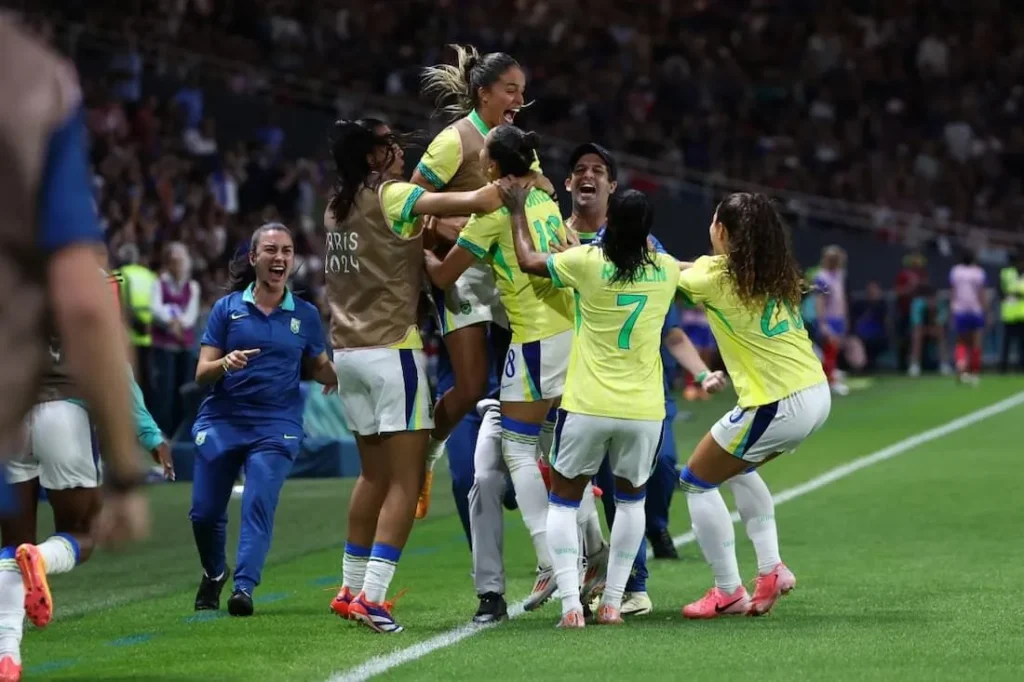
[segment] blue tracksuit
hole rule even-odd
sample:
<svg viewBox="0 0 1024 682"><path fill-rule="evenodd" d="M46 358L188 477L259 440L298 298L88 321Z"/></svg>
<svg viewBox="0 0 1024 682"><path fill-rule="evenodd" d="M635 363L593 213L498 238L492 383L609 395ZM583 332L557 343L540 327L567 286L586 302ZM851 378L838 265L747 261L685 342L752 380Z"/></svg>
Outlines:
<svg viewBox="0 0 1024 682"><path fill-rule="evenodd" d="M245 369L229 373L217 381L202 403L192 431L196 449L191 518L198 553L206 575L216 578L226 570L225 553L227 510L233 484L244 466L246 481L242 502L242 518L234 578L235 588L252 593L259 580L271 542L274 516L280 491L298 453L302 438L303 399L300 390L301 361L324 353L324 336L319 312L314 305L297 298L288 291L278 309L267 316L255 306L251 287L243 292L234 292L215 302L200 344L220 349L226 354L234 350L260 349L260 353L250 358Z"/></svg>
<svg viewBox="0 0 1024 682"><path fill-rule="evenodd" d="M666 403L666 418L663 426L665 433L655 467L646 487L645 511L647 518L647 530L667 528L668 510L678 474L676 470L677 456L672 426L677 410L674 399L671 395L671 379L676 369L676 361L662 347ZM614 494L614 479L607 456L593 481L605 491L602 500L608 525L612 525L615 513ZM626 588L627 592L645 592L648 573L646 560L647 542L645 537L641 544ZM678 312L674 304L669 309L663 328L663 337L672 327L682 327ZM650 238L658 252L667 253L660 242L652 234ZM597 233L594 243L599 241L604 231L604 226Z"/></svg>
<svg viewBox="0 0 1024 682"><path fill-rule="evenodd" d="M474 478L474 456L476 443L481 421L480 417L474 409L465 417L459 423L451 433L446 444L453 496L467 539L471 543L468 497ZM504 359L511 337L509 332L492 323L489 327L489 350L492 369L488 379L488 394L492 397L496 397L499 389L498 376L496 369ZM437 394L438 398L455 384L455 377L446 348L442 342L437 367Z"/></svg>

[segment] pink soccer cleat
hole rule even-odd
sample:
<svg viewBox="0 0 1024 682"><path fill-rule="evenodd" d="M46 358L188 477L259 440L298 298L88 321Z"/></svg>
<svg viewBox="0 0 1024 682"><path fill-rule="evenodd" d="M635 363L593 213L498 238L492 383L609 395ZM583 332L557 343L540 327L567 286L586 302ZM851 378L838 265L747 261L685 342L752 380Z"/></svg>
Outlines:
<svg viewBox="0 0 1024 682"><path fill-rule="evenodd" d="M347 586L343 586L331 603L330 608L335 614L344 619L350 619L350 605L355 598Z"/></svg>
<svg viewBox="0 0 1024 682"><path fill-rule="evenodd" d="M750 599L745 587L741 585L731 595L716 587L709 589L701 599L686 605L682 609L682 615L689 619L708 619L715 618L721 615L741 615L747 613L750 603Z"/></svg>
<svg viewBox="0 0 1024 682"><path fill-rule="evenodd" d="M20 682L22 673L22 666L10 653L0 657L0 682Z"/></svg>
<svg viewBox="0 0 1024 682"><path fill-rule="evenodd" d="M748 615L753 616L767 615L779 598L794 589L796 584L795 576L781 561L767 574L758 576L753 596L749 604Z"/></svg>
<svg viewBox="0 0 1024 682"><path fill-rule="evenodd" d="M563 615L556 627L560 629L583 629L585 626L585 619L582 610L573 610Z"/></svg>
<svg viewBox="0 0 1024 682"><path fill-rule="evenodd" d="M598 609L595 624L602 625L622 625L624 622L619 609L606 604L601 604Z"/></svg>

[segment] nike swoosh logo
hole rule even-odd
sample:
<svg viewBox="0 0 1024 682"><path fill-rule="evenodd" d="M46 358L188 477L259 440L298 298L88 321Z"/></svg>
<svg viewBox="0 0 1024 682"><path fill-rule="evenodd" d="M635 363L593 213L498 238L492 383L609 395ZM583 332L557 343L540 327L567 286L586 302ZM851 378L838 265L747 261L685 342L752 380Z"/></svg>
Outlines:
<svg viewBox="0 0 1024 682"><path fill-rule="evenodd" d="M292 435L287 435L287 434L283 436L284 439L289 440L297 439L299 437Z"/></svg>
<svg viewBox="0 0 1024 682"><path fill-rule="evenodd" d="M729 422L733 424L737 424L741 421L745 414L746 410L743 410L737 414L731 415L729 417Z"/></svg>
<svg viewBox="0 0 1024 682"><path fill-rule="evenodd" d="M716 613L722 613L728 609L732 606L738 603L743 598L738 598L733 601L725 605L716 605L715 609Z"/></svg>
<svg viewBox="0 0 1024 682"><path fill-rule="evenodd" d="M237 320L248 316L248 314L247 313L239 314L232 313L230 317L231 317L232 320Z"/></svg>

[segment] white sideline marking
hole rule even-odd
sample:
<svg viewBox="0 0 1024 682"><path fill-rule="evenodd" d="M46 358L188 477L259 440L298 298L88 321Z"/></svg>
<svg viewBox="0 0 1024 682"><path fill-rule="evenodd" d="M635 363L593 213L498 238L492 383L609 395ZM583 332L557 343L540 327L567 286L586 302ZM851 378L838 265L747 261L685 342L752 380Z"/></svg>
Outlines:
<svg viewBox="0 0 1024 682"><path fill-rule="evenodd" d="M832 469L804 483L785 490L773 496L776 506L813 492L863 469L895 457L926 443L941 438L1024 403L1024 391L1003 400L950 421L945 424L914 435L874 452ZM349 670L333 674L327 682L362 682L438 650L449 647L467 638L500 624L477 625L469 623L395 652L376 656ZM695 537L692 531L672 538L677 547L693 542ZM522 602L509 607L509 619L519 618L524 612ZM740 521L738 513L732 512L733 523ZM653 556L649 551L648 558Z"/></svg>

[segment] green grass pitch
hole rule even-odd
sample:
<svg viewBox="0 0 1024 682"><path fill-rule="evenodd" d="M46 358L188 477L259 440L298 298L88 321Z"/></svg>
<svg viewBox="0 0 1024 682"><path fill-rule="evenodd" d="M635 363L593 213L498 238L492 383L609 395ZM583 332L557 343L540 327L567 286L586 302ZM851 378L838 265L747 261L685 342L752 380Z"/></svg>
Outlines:
<svg viewBox="0 0 1024 682"><path fill-rule="evenodd" d="M680 605L703 594L711 577L695 544L683 544L680 562L652 561L649 589L656 611L618 628L589 627L581 632L556 632L557 602L500 626L464 635L476 605L470 574L470 558L444 475L438 477L430 518L416 524L391 590L408 589L395 611L407 631L396 636L379 636L329 614L328 604L338 583L350 480L290 481L285 487L277 517L274 545L256 599L257 616L247 619L191 611L199 569L187 517L190 489L186 484L153 488L154 533L148 542L128 553L98 555L87 565L51 581L58 614L44 632L26 628L23 650L26 680L324 680L366 679L364 664L374 658L385 680L587 680L621 678L656 680L1024 680L1024 616L1017 591L1024 579L1024 503L1024 400L983 419L954 420L1024 392L1021 378L986 377L978 389L955 386L950 379L883 379L834 403L830 422L798 452L776 460L762 471L774 494L783 493L840 466L902 442L897 454L810 489L799 490L777 508L782 555L798 577L798 587L766 618L686 622L679 616ZM517 512L506 513L506 559L509 603L525 596L533 581L532 549ZM731 395L705 403L681 403L693 414L675 427L681 458L730 405ZM741 527L736 530L743 577L754 578L753 555ZM689 530L685 502L677 495L672 512L672 532L678 536ZM419 643L424 655L396 666L394 656ZM954 422L923 443L905 439ZM233 559L234 535L229 538L229 559Z"/></svg>

